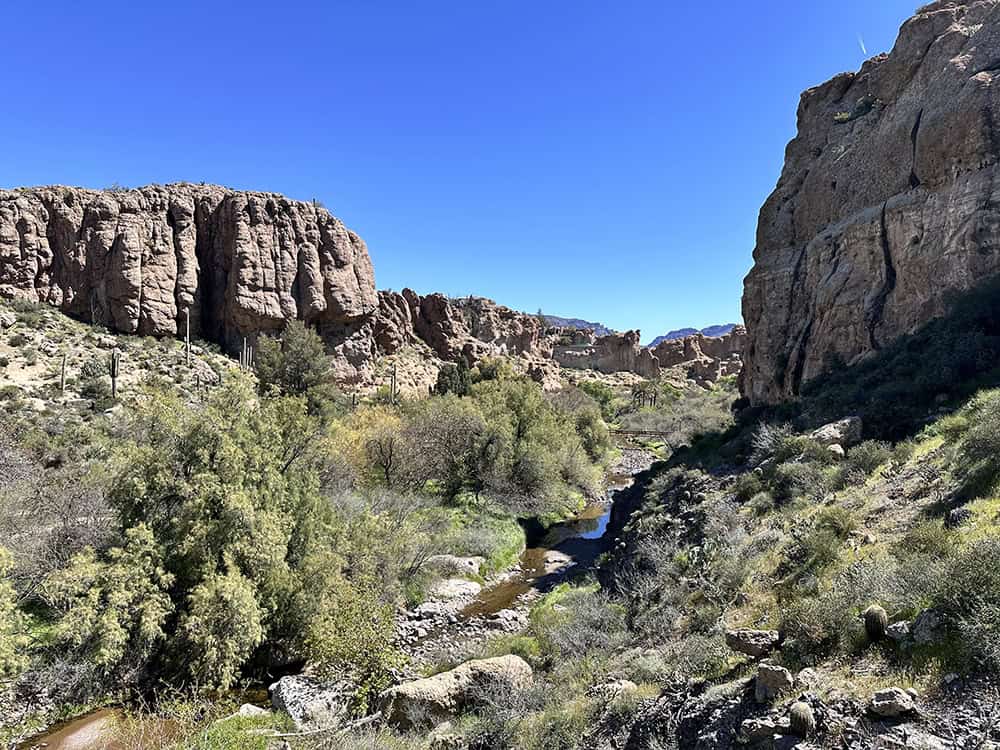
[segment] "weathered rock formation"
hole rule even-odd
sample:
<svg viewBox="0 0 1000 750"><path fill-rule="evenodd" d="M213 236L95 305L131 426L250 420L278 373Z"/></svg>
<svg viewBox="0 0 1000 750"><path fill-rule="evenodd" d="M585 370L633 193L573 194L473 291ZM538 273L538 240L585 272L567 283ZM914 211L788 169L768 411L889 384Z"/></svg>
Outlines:
<svg viewBox="0 0 1000 750"><path fill-rule="evenodd" d="M173 337L183 332L189 315L193 335L218 342L232 353L240 349L243 339L280 331L288 319L303 319L325 339L337 380L368 386L381 380L374 365L380 356L415 350L396 380L421 393L434 383L438 365L464 358L472 365L486 357L511 356L522 370L547 387L559 387L559 365L608 373L627 372L654 379L663 368L684 365L690 378L707 383L738 368L743 329L715 340L700 335L661 344L655 352L640 345L639 331L595 337L592 331L552 327L536 315L519 312L480 297L450 298L440 294L419 295L410 290L376 292L370 258L362 240L317 204L290 200L278 194L233 191L220 187L184 183L127 190L98 191L57 186L0 191L0 294L48 303L75 317L124 333Z"/></svg>
<svg viewBox="0 0 1000 750"><path fill-rule="evenodd" d="M741 388L753 403L775 402L795 396L802 385L837 361L854 363L946 312L951 293L967 290L1000 272L1000 7L1000 0L947 1L925 5L902 28L892 53L868 60L857 73L842 74L802 95L798 111L798 134L788 147L780 181L760 212L754 266L744 283L743 314L749 333Z"/></svg>
<svg viewBox="0 0 1000 750"><path fill-rule="evenodd" d="M217 186L179 184L100 192L63 186L0 191L0 294L49 303L78 318L103 324L118 332L170 337L183 330L189 312L193 332L235 350L243 337L280 329L288 318L302 318L314 326L328 344L339 376L349 379L375 355L369 324L377 303L372 266L364 242L322 207L271 193L236 192Z"/></svg>

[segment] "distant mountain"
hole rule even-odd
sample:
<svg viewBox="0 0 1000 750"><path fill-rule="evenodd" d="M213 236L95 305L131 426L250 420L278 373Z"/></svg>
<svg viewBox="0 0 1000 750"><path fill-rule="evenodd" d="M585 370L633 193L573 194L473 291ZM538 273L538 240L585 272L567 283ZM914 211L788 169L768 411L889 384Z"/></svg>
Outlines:
<svg viewBox="0 0 1000 750"><path fill-rule="evenodd" d="M587 329L593 330L597 336L605 336L616 332L601 323L593 322L575 318L566 318L544 314L543 316L548 324L553 326L573 328L582 330Z"/></svg>
<svg viewBox="0 0 1000 750"><path fill-rule="evenodd" d="M664 341L682 338L699 333L708 337L718 337L730 332L737 324L723 324L706 327L700 330L692 328L684 328L671 331L664 335L655 338L648 346L653 347Z"/></svg>

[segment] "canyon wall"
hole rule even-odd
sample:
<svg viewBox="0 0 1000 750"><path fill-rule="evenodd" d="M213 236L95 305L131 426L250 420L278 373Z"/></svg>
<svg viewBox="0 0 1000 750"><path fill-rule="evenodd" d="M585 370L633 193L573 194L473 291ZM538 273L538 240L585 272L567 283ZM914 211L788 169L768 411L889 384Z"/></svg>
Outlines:
<svg viewBox="0 0 1000 750"><path fill-rule="evenodd" d="M49 303L74 316L125 333L172 337L183 331L190 312L192 333L218 342L234 352L244 337L281 329L287 319L300 318L310 322L326 340L338 376L349 381L375 354L368 325L377 303L372 265L364 242L322 207L271 193L238 192L215 186L178 184L101 192L63 186L0 191L0 294Z"/></svg>
<svg viewBox="0 0 1000 750"><path fill-rule="evenodd" d="M1000 273L1000 0L938 2L925 6L903 25L892 52L867 61L857 73L842 74L802 95L798 110L798 134L788 146L779 183L760 211L753 268L745 280L743 316L749 332L740 387L753 403L771 403L795 397L802 385L838 362L855 363L946 312L953 293L969 289Z"/></svg>

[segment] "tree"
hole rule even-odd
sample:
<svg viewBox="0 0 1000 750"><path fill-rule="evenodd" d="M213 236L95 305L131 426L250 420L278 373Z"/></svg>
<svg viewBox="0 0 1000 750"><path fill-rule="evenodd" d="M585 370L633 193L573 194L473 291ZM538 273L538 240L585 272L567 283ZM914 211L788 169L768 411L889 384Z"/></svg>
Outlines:
<svg viewBox="0 0 1000 750"><path fill-rule="evenodd" d="M44 585L44 597L62 614L55 631L56 641L69 650L85 657L109 674L124 677L144 667L154 652L166 640L165 623L175 608L168 592L175 578L163 568L161 550L148 527L141 524L126 531L124 546L112 548L103 559L90 547L74 556L67 567L50 575Z"/></svg>
<svg viewBox="0 0 1000 750"><path fill-rule="evenodd" d="M320 472L327 447L318 418L308 415L305 398L255 398L247 379L235 375L214 391L207 404L196 410L185 409L174 394L150 392L131 429L136 441L127 448L109 496L124 526L144 522L163 551L163 566L172 577L171 600L177 615L166 635L170 660L179 676L205 685L230 685L255 649L265 657L273 651L286 652L300 642L305 623L301 611L289 604L301 591L316 583L303 577L306 559L331 545L332 512L320 493Z"/></svg>
<svg viewBox="0 0 1000 750"><path fill-rule="evenodd" d="M439 371L435 391L439 395L444 395L450 393L460 396L468 396L472 385L472 377L470 369L463 355L456 364L445 364Z"/></svg>
<svg viewBox="0 0 1000 750"><path fill-rule="evenodd" d="M300 320L290 320L278 338L263 336L258 340L255 362L257 376L262 394L274 390L283 395L304 395L326 382L329 369L324 343L317 333Z"/></svg>

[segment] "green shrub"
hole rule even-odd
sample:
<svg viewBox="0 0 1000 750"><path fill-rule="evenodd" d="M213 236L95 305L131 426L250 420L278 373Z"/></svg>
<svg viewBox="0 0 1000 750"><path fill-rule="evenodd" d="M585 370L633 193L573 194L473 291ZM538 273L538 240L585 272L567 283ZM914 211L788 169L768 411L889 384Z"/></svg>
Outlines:
<svg viewBox="0 0 1000 750"><path fill-rule="evenodd" d="M814 463L806 463L794 461L778 464L774 469L768 482L772 495L777 503L785 503L798 498L806 498L817 501L826 493L826 482L822 467Z"/></svg>
<svg viewBox="0 0 1000 750"><path fill-rule="evenodd" d="M749 472L740 475L732 487L732 491L737 500L742 503L745 503L765 489L764 483L760 476L754 472Z"/></svg>
<svg viewBox="0 0 1000 750"><path fill-rule="evenodd" d="M20 332L16 332L10 336L8 342L11 347L16 348L20 348L26 345L29 339L26 335Z"/></svg>
<svg viewBox="0 0 1000 750"><path fill-rule="evenodd" d="M1000 390L993 390L979 394L964 409L967 427L956 448L952 468L960 483L962 496L969 498L980 496L993 490L1000 478Z"/></svg>
<svg viewBox="0 0 1000 750"><path fill-rule="evenodd" d="M879 467L895 456L891 444L881 441L868 440L861 443L848 451L845 464L849 468L857 471L866 476L873 474Z"/></svg>

